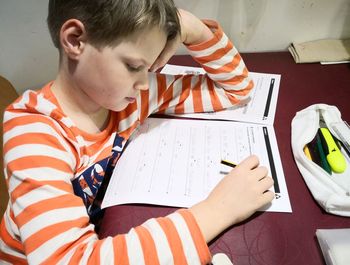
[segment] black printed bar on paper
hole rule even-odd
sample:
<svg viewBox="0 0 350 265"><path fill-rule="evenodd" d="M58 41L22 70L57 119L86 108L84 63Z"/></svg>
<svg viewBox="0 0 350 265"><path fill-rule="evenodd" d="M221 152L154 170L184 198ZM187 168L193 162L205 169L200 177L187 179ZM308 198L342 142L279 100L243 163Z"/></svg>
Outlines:
<svg viewBox="0 0 350 265"><path fill-rule="evenodd" d="M270 165L271 173L272 177L274 181L274 189L275 193L280 193L280 190L277 177L273 156L270 143L267 127L263 127L263 130L265 142L267 150L268 157Z"/></svg>
<svg viewBox="0 0 350 265"><path fill-rule="evenodd" d="M263 119L266 120L268 116L270 106L271 102L272 95L273 89L275 82L275 78L272 78L270 82L269 92L268 95L265 108Z"/></svg>

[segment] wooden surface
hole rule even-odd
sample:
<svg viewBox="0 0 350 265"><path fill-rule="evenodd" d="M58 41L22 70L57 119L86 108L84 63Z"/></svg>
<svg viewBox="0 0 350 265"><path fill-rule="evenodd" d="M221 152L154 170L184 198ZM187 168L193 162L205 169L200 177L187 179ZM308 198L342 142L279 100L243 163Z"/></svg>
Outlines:
<svg viewBox="0 0 350 265"><path fill-rule="evenodd" d="M8 194L4 176L3 173L3 163L2 146L3 148L2 141L2 132L3 128L2 124L3 120L3 113L5 108L13 101L18 97L18 95L16 91L9 81L4 78L0 75L0 106L1 116L0 120L1 128L1 136L0 147L2 158L1 156L0 163L1 168L0 181L0 210L1 218L5 210L8 200Z"/></svg>

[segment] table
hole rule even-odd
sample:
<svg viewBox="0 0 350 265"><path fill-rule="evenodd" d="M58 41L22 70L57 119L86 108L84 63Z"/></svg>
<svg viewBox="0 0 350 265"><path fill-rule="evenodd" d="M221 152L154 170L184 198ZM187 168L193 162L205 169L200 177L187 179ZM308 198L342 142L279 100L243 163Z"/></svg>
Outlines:
<svg viewBox="0 0 350 265"><path fill-rule="evenodd" d="M324 103L337 106L341 112L344 120L350 121L350 64L332 65L325 66L318 64L295 64L291 55L287 52L271 52L267 53L247 53L242 56L249 70L256 72L282 74L274 126L292 207L293 213L283 213L259 212L255 214L245 222L232 227L216 238L210 245L211 253L223 252L227 254L235 264L242 265L280 265L303 264L314 265L325 264L315 233L316 229L339 228L350 228L350 218L332 215L325 212L313 198L295 164L291 148L291 122L296 112L316 103ZM124 205L107 208L105 213L100 232L101 238L127 232L131 227L139 225L149 218L163 216L173 212L175 208L141 205ZM196 65L189 56L183 55L173 57L169 63L173 64L195 66Z"/></svg>

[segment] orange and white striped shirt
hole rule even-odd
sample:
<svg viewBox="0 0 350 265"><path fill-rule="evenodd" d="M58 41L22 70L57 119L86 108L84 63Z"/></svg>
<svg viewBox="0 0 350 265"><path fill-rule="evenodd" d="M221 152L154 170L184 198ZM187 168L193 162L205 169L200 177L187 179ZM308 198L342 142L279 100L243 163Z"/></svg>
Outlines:
<svg viewBox="0 0 350 265"><path fill-rule="evenodd" d="M156 73L149 73L149 90L142 91L138 99L120 112L112 112L106 129L100 133L92 135L77 128L72 120L64 114L51 90L51 82L39 91L27 91L18 99L8 107L4 115L4 172L8 187L10 198L7 209L2 219L0 231L0 264L170 264L205 264L210 262L211 256L207 245L195 220L189 211L185 209L179 210L165 217L151 219L125 234L99 239L89 219L89 208L106 173L106 167L110 162L114 151L113 164L117 161L126 142L136 127L152 113L175 113L215 111L231 106L246 98L253 87L253 83L248 77L248 72L240 55L217 23L212 21L204 21L214 31L214 37L209 41L188 47L190 54L208 73L204 75L169 76Z"/></svg>

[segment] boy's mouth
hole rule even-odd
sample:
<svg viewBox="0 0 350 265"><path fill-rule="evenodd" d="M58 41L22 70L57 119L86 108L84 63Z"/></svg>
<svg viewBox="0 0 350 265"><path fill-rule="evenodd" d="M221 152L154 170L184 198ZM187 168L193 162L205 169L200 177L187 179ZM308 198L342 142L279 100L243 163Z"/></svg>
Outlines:
<svg viewBox="0 0 350 265"><path fill-rule="evenodd" d="M132 103L137 99L134 97L128 97L124 98L129 102Z"/></svg>

